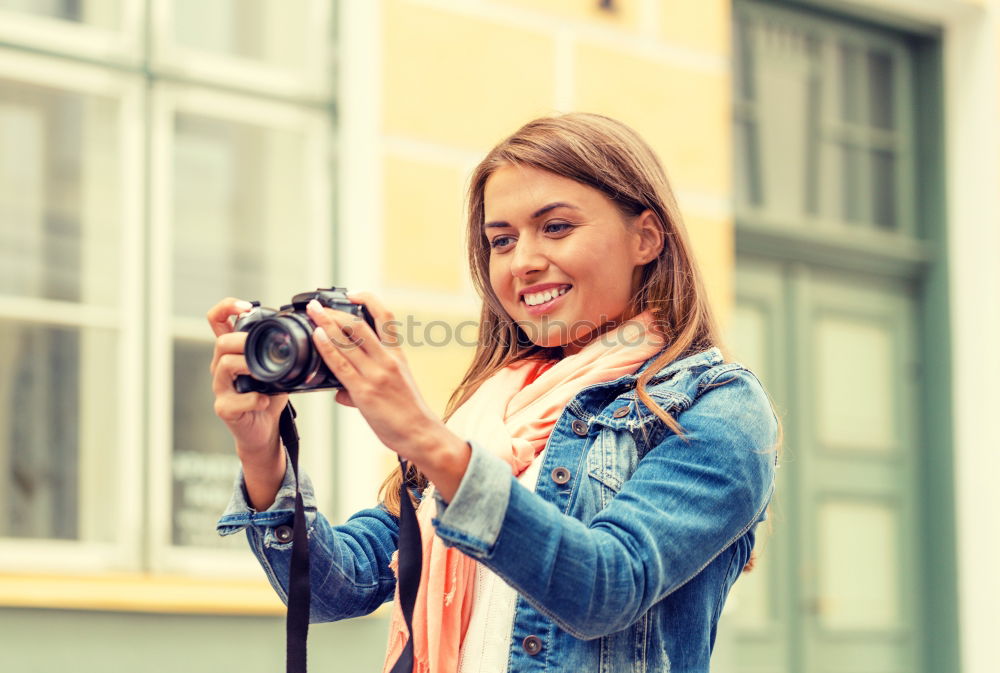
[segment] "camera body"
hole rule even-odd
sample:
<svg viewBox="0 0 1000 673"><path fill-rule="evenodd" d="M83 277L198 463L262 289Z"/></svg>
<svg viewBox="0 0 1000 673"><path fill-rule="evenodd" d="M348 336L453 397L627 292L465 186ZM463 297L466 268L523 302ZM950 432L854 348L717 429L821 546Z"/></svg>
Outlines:
<svg viewBox="0 0 1000 673"><path fill-rule="evenodd" d="M254 309L237 317L234 330L248 332L244 351L250 375L236 376L235 388L239 393L256 392L271 395L344 387L325 364L312 341L312 334L317 326L306 313L306 306L313 298L326 307L346 312L364 319L372 329L376 331L374 320L364 305L352 303L346 296L346 288L330 287L296 294L289 303L277 310L260 306L259 302L253 301Z"/></svg>

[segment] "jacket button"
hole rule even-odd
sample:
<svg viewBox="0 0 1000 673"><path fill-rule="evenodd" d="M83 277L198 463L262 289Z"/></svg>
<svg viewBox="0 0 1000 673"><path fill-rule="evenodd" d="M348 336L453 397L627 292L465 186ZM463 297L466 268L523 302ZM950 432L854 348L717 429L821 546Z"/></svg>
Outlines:
<svg viewBox="0 0 1000 673"><path fill-rule="evenodd" d="M570 471L564 467L557 467L552 470L551 475L552 480L557 484L562 485L570 481L571 475Z"/></svg>
<svg viewBox="0 0 1000 673"><path fill-rule="evenodd" d="M613 414L613 418L621 418L627 416L632 406L628 404L616 410Z"/></svg>
<svg viewBox="0 0 1000 673"><path fill-rule="evenodd" d="M588 435L588 425L584 421L577 419L572 422L571 427L574 433L579 436L584 437Z"/></svg>
<svg viewBox="0 0 1000 673"><path fill-rule="evenodd" d="M526 653L532 656L536 655L542 650L542 643L541 639L534 635L532 635L525 638L522 642L522 647Z"/></svg>
<svg viewBox="0 0 1000 673"><path fill-rule="evenodd" d="M274 534L279 543L284 543L290 542L293 538L293 530L291 526L285 525L275 527Z"/></svg>

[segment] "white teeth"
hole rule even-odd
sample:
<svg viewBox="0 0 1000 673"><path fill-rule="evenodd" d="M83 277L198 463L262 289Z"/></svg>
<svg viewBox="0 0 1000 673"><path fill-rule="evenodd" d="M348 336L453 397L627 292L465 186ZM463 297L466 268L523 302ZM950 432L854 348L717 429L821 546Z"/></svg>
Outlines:
<svg viewBox="0 0 1000 673"><path fill-rule="evenodd" d="M542 292L523 295L525 302L528 306L535 306L546 302L556 297L566 293L570 288L565 286L554 290L547 290Z"/></svg>

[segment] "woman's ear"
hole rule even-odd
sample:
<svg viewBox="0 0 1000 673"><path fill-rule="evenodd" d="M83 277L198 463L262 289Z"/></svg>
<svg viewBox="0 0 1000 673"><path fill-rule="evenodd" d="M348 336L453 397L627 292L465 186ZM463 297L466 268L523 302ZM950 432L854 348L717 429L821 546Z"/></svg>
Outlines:
<svg viewBox="0 0 1000 673"><path fill-rule="evenodd" d="M633 224L633 233L637 234L637 242L635 250L637 265L643 265L655 259L661 253L664 243L664 237L663 228L656 214L652 210L648 209L637 216Z"/></svg>

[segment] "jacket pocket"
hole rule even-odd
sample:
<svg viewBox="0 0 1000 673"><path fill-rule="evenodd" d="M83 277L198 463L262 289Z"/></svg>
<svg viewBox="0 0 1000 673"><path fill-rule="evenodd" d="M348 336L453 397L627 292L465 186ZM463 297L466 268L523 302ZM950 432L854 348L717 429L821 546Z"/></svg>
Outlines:
<svg viewBox="0 0 1000 673"><path fill-rule="evenodd" d="M633 473L638 465L638 450L632 435L627 431L602 428L588 452L587 465L588 474L596 484L600 509L606 507Z"/></svg>
<svg viewBox="0 0 1000 673"><path fill-rule="evenodd" d="M657 673L669 671L669 661L663 657L652 657L650 651L652 619L651 611L647 611L634 623L624 630L600 638L600 673Z"/></svg>

